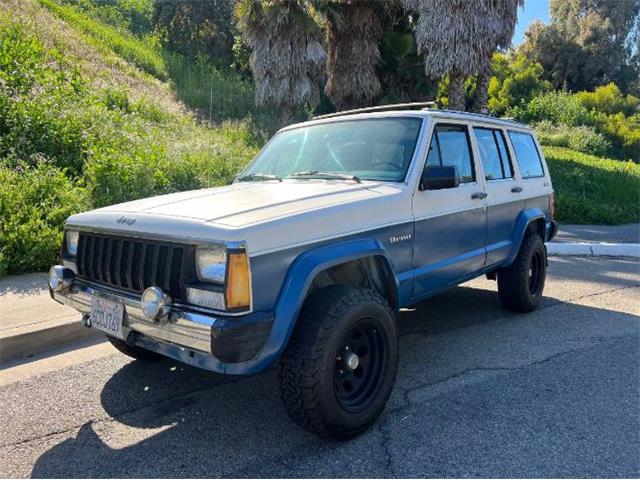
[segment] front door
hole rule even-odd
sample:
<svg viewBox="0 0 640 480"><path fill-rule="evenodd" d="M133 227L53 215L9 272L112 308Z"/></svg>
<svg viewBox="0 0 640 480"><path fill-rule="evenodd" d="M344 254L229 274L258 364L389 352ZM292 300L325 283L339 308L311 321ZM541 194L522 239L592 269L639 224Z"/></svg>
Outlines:
<svg viewBox="0 0 640 480"><path fill-rule="evenodd" d="M458 187L446 189L421 191L417 189L414 195L413 206L415 221L414 264L414 298L418 299L436 291L460 282L482 269L485 263L486 213L484 186L471 146L469 126L461 122L448 122L437 123L434 127L425 165L451 165L456 167L460 183Z"/></svg>

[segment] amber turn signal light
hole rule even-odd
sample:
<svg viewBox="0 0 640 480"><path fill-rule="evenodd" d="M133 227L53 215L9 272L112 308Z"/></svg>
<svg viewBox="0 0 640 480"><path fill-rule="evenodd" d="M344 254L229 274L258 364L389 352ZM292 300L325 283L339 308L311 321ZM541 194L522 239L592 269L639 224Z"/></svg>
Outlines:
<svg viewBox="0 0 640 480"><path fill-rule="evenodd" d="M227 283L225 295L227 309L249 309L251 302L251 286L248 257L245 251L241 253L230 253L228 261Z"/></svg>

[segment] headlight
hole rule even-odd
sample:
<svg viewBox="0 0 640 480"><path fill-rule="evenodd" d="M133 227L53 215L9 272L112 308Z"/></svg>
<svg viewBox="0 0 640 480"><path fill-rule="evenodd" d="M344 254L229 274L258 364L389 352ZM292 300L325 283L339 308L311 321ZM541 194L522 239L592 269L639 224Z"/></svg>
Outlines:
<svg viewBox="0 0 640 480"><path fill-rule="evenodd" d="M79 232L72 230L66 230L66 245L67 253L72 256L76 256L77 252L79 237Z"/></svg>
<svg viewBox="0 0 640 480"><path fill-rule="evenodd" d="M225 283L227 258L226 250L221 248L214 248L198 247L196 250L196 270L198 278L203 281L221 284Z"/></svg>

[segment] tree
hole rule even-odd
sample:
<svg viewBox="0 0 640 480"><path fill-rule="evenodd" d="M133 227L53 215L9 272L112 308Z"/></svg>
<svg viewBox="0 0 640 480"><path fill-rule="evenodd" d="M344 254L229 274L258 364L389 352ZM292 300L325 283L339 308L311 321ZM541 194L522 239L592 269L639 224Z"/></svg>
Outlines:
<svg viewBox="0 0 640 480"><path fill-rule="evenodd" d="M372 2L352 0L321 0L315 3L326 18L326 41L328 57L326 67L327 81L325 87L325 92L335 107L340 110L371 105L373 101L381 92L381 85L376 72L376 67L381 57L378 45L382 37L383 27Z"/></svg>
<svg viewBox="0 0 640 480"><path fill-rule="evenodd" d="M192 0L175 0L171 1L154 1L153 17L152 21L163 45L171 50L190 57L205 55L223 65L229 65L233 59L233 47L236 30L233 20L233 3L228 1Z"/></svg>
<svg viewBox="0 0 640 480"><path fill-rule="evenodd" d="M272 106L283 109L283 123L288 120L296 110L306 105L313 108L319 101L320 86L326 54L321 41L321 31L310 15L304 2L295 0L272 0L268 1L250 0L240 0L236 6L236 13L242 33L252 51L249 59L254 78L256 104L260 106Z"/></svg>
<svg viewBox="0 0 640 480"><path fill-rule="evenodd" d="M405 7L418 13L416 32L416 38L419 50L424 56L425 73L429 77L449 77L448 105L453 109L466 110L465 87L466 77L479 74L477 109L486 104L486 94L491 56L498 46L510 43L517 13L517 7L521 0L482 0L474 2L463 0L402 0Z"/></svg>
<svg viewBox="0 0 640 480"><path fill-rule="evenodd" d="M543 65L548 78L557 89L565 86L571 90L591 90L597 86L614 81L625 91L632 87L639 73L632 57L634 53L634 38L637 46L637 29L640 4L639 0L551 0L550 7L551 21L548 26L538 22L530 26L525 35L526 39L519 50Z"/></svg>

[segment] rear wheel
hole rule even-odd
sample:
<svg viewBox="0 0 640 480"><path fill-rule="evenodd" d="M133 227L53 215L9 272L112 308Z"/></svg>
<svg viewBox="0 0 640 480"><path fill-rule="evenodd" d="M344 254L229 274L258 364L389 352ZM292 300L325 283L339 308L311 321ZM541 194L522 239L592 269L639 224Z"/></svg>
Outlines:
<svg viewBox="0 0 640 480"><path fill-rule="evenodd" d="M131 345L124 341L113 337L107 336L108 341L119 351L124 354L135 359L146 361L155 361L159 360L163 358L161 355L154 352L137 346Z"/></svg>
<svg viewBox="0 0 640 480"><path fill-rule="evenodd" d="M298 425L323 437L338 437L347 438L359 434L376 420L384 408L395 380L398 358L398 336L394 313L385 299L374 290L339 287L329 287L319 291L306 305L281 363L279 376L283 403L288 413Z"/></svg>
<svg viewBox="0 0 640 480"><path fill-rule="evenodd" d="M518 255L511 266L498 271L498 291L501 302L506 309L522 312L530 312L538 306L542 297L546 276L546 268L547 262L545 246L539 234L531 232L524 240Z"/></svg>

